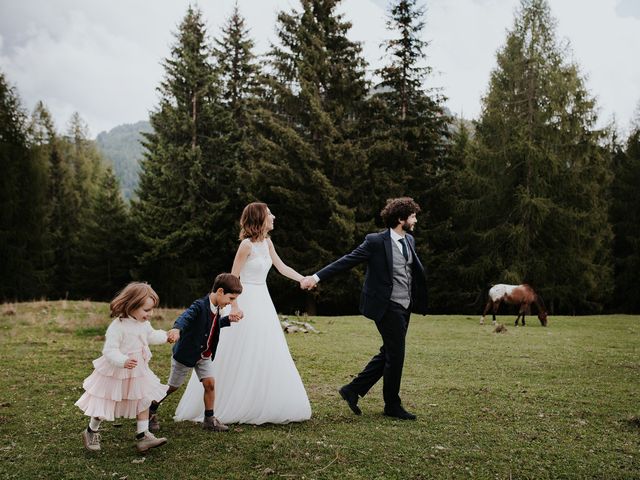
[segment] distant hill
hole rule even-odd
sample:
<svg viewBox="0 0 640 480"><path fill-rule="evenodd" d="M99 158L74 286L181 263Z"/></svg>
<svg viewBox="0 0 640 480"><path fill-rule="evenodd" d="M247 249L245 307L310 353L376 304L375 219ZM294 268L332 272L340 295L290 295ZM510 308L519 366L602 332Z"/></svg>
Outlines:
<svg viewBox="0 0 640 480"><path fill-rule="evenodd" d="M152 132L152 127L148 121L141 121L134 124L125 124L118 126L107 132L103 132L98 135L96 139L96 143L99 149L109 163L113 166L114 172L120 183L124 198L130 201L138 184L139 172L139 165L142 158L144 149L141 143L142 137L141 133L146 132Z"/></svg>

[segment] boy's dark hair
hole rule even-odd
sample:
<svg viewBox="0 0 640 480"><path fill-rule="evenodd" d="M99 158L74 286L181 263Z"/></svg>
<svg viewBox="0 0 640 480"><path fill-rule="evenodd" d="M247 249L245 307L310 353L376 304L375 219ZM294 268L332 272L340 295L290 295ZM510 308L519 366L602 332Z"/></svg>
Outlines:
<svg viewBox="0 0 640 480"><path fill-rule="evenodd" d="M389 228L395 228L400 222L400 220L405 220L412 214L416 214L420 212L420 207L411 197L399 197L401 198L388 199L386 205L380 213L385 226Z"/></svg>
<svg viewBox="0 0 640 480"><path fill-rule="evenodd" d="M215 278L212 289L212 292L216 292L221 287L226 294L241 294L243 289L242 285L238 277L230 273L221 273Z"/></svg>

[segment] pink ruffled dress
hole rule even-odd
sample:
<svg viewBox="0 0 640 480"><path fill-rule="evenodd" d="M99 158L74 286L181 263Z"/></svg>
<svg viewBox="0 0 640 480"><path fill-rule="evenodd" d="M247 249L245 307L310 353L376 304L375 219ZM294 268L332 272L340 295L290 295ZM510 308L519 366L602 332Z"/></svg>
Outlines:
<svg viewBox="0 0 640 480"><path fill-rule="evenodd" d="M161 384L160 380L147 366L152 355L148 345L167 343L167 333L162 330L154 330L148 321L140 322L131 318L116 318L107 329L102 356L92 362L95 369L91 375L84 380L83 385L85 392L75 404L88 416L109 420L113 420L118 417L135 418L137 414L149 408L152 401L160 401L165 397L168 386ZM137 359L137 366L132 369L124 369L124 363L130 358Z"/></svg>

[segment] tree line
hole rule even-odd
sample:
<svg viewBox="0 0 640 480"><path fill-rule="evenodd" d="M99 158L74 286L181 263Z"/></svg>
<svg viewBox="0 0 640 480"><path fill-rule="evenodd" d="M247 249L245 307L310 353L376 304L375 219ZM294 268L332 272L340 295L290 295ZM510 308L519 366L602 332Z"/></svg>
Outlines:
<svg viewBox="0 0 640 480"><path fill-rule="evenodd" d="M491 283L529 283L541 292L552 313L640 312L640 267L640 123L635 124L626 141L617 137L615 125L597 129L597 105L567 47L556 38L555 23L546 0L522 0L496 60L478 119L471 123L448 115L443 91L423 86L432 69L426 62L425 9L415 0L392 0L388 8L388 39L380 46L386 63L369 78L360 44L347 38L351 24L336 11L340 0L301 0L299 9L278 13L276 41L266 55L258 57L242 14L235 8L216 38L210 40L201 11L190 6L179 25L158 89L159 101L150 115L152 132L144 134L145 151L137 192L129 205L123 201L113 172L103 163L80 116L75 114L66 133L59 134L44 103L39 103L30 116L23 111L17 92L0 71L0 159L3 173L0 185L0 299L7 301L44 297L107 300L130 279L148 280L158 291L164 305L181 306L207 291L215 274L230 270L238 240L238 219L246 202L266 201L277 218L272 238L282 259L302 273L311 273L359 244L366 233L382 228L378 214L388 197L411 196L422 206L416 233L418 248L428 271L429 303L433 312L477 313ZM308 293L280 276L269 277L271 292L281 311L329 314L355 313L364 269L356 269Z"/></svg>

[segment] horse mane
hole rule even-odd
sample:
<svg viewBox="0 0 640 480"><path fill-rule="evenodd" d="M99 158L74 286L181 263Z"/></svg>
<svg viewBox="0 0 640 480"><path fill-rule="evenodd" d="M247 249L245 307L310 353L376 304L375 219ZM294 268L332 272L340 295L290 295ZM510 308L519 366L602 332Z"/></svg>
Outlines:
<svg viewBox="0 0 640 480"><path fill-rule="evenodd" d="M536 303L539 303L539 308L544 311L546 312L547 310L543 299L541 295L537 293L535 293L535 299Z"/></svg>

